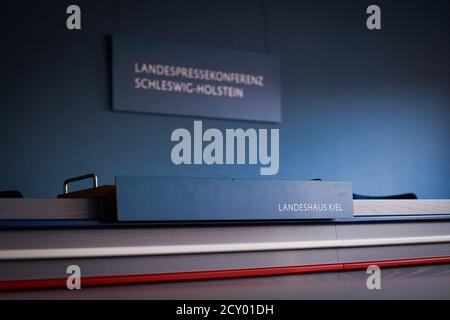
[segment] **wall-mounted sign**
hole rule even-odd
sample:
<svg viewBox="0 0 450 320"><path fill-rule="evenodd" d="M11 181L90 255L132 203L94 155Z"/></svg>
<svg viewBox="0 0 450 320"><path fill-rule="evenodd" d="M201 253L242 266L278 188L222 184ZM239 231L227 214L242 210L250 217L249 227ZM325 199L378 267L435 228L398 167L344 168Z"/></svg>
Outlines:
<svg viewBox="0 0 450 320"><path fill-rule="evenodd" d="M280 71L278 56L236 50L155 40L131 36L117 35L113 37L113 110L120 111L154 113L256 121L273 122L281 122L280 84Z"/></svg>

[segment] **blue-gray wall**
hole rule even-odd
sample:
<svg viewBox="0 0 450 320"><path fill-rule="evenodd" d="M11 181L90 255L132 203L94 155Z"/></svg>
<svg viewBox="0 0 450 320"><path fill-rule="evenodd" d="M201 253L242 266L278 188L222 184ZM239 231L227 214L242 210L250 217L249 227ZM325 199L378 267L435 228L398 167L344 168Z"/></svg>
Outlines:
<svg viewBox="0 0 450 320"><path fill-rule="evenodd" d="M112 183L115 175L157 175L259 177L259 166L197 166L177 167L170 162L170 134L176 127L192 128L193 118L138 114L116 113L111 111L109 34L123 33L176 41L280 54L281 60L283 122L280 126L280 171L277 177L302 179L317 178L353 181L355 192L374 195L415 192L422 198L450 198L450 54L450 6L448 1L277 1L263 0L241 1L141 1L133 0L97 1L11 1L2 1L0 13L1 42L0 123L0 189L19 189L28 197L53 197L60 192L64 178L89 172L97 172L103 184ZM65 8L74 2L82 7L82 31L70 32L65 29ZM365 27L365 8L374 2L382 7L382 31L370 32ZM278 127L272 125L235 121L205 120L204 126L223 128Z"/></svg>

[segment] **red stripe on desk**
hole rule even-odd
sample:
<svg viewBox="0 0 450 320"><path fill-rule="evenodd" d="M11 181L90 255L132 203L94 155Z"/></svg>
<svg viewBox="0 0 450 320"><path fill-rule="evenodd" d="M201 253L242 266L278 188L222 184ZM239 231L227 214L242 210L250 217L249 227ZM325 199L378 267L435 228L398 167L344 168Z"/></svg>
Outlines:
<svg viewBox="0 0 450 320"><path fill-rule="evenodd" d="M450 263L450 257L433 257L429 258L417 258L411 259L393 260L381 261L369 262L365 262L343 263L343 269L347 271L365 269L371 265L376 265L382 268L398 267L417 266L424 265L443 264Z"/></svg>
<svg viewBox="0 0 450 320"><path fill-rule="evenodd" d="M450 263L450 257L435 257L431 258L422 258L395 260L363 262L345 263L299 266L275 267L247 269L204 271L139 275L112 276L92 277L85 277L81 279L81 284L83 288L88 287L100 286L129 285L184 281L206 280L269 276L327 272L340 271L361 270L366 268L371 265L376 265L381 268L414 266ZM0 281L0 291L32 290L41 289L51 289L66 288L66 279L61 279L16 280L8 281Z"/></svg>

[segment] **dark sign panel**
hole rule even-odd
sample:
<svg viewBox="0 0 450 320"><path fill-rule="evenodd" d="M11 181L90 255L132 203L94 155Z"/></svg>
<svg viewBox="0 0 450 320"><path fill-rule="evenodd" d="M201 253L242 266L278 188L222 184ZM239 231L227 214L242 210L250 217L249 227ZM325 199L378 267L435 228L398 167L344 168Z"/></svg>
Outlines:
<svg viewBox="0 0 450 320"><path fill-rule="evenodd" d="M154 113L271 122L281 122L280 86L280 70L278 57L273 55L187 44L176 43L122 35L118 35L113 37L113 110L120 111Z"/></svg>
<svg viewBox="0 0 450 320"><path fill-rule="evenodd" d="M290 220L313 219L337 219L353 217L352 183L348 182L335 182L280 180L209 178L144 177L120 176L116 178L118 220L123 221L219 221L232 220L236 221L255 220Z"/></svg>

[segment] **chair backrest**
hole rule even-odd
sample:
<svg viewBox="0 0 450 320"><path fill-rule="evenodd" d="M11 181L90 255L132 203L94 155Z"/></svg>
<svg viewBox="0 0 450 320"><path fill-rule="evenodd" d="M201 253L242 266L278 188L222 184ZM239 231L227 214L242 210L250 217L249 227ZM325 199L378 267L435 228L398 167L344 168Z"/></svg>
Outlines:
<svg viewBox="0 0 450 320"><path fill-rule="evenodd" d="M0 191L0 198L23 198L23 196L21 192L16 190L9 190L7 191Z"/></svg>
<svg viewBox="0 0 450 320"><path fill-rule="evenodd" d="M360 200L396 200L403 199L401 200L410 199L418 199L417 195L413 193L406 193L404 194L395 195L381 196L370 196L355 194L353 194L353 199Z"/></svg>

